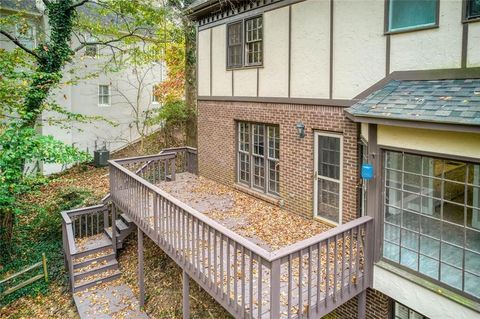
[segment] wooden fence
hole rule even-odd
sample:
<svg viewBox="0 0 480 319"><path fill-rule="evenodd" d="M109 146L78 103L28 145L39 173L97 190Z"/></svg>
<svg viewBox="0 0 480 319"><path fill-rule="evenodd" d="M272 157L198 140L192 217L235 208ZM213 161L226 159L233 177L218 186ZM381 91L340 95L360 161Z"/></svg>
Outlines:
<svg viewBox="0 0 480 319"><path fill-rule="evenodd" d="M26 274L39 268L43 269L41 273L22 281L18 282L12 287L6 289L0 293L0 299L39 280L43 279L48 283L48 277L47 260L45 254L46 253L42 253L42 260L24 269L1 280L0 281L0 286L7 286L9 282L14 281L19 278Z"/></svg>

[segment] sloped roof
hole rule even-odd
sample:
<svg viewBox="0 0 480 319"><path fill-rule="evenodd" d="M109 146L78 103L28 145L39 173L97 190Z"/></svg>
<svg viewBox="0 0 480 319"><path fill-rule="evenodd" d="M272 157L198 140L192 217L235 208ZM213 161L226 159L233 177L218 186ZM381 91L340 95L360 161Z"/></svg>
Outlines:
<svg viewBox="0 0 480 319"><path fill-rule="evenodd" d="M349 108L345 111L355 117L363 117L430 122L469 125L480 125L480 79L463 79L459 80L394 80Z"/></svg>

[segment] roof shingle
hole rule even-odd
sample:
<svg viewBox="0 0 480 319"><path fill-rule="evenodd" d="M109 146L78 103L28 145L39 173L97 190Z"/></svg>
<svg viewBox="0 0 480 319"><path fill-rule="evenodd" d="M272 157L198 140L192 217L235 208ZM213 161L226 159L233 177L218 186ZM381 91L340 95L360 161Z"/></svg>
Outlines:
<svg viewBox="0 0 480 319"><path fill-rule="evenodd" d="M350 107L346 111L356 117L369 117L393 119L472 125L480 125L480 79L464 79L460 80L395 80L390 82L382 88L374 92L366 98Z"/></svg>

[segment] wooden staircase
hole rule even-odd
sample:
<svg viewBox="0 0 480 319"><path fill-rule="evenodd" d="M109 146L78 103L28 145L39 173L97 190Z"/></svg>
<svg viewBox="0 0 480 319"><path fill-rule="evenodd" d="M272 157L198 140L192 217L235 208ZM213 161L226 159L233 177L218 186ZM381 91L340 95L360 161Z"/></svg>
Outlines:
<svg viewBox="0 0 480 319"><path fill-rule="evenodd" d="M118 279L121 275L116 257L116 252L113 251L112 238L112 228L104 228L104 233L93 237L90 242L87 241L87 248L77 253L73 257L73 292L79 292L100 284ZM125 214L121 214L115 223L117 244L117 249L122 248L124 240L134 230L136 226Z"/></svg>

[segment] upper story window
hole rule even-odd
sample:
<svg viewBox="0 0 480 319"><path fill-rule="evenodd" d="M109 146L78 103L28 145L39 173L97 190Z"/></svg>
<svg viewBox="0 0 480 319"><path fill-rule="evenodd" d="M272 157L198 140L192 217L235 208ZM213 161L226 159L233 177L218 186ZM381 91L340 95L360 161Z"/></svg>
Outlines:
<svg viewBox="0 0 480 319"><path fill-rule="evenodd" d="M476 164L394 151L386 151L384 161L384 226L383 255L385 259L392 261L475 297L480 299L480 164Z"/></svg>
<svg viewBox="0 0 480 319"><path fill-rule="evenodd" d="M155 104L159 104L158 91L158 85L153 85L152 90L152 103Z"/></svg>
<svg viewBox="0 0 480 319"><path fill-rule="evenodd" d="M99 106L105 107L106 106L110 106L110 86L108 85L99 85L98 90L98 102Z"/></svg>
<svg viewBox="0 0 480 319"><path fill-rule="evenodd" d="M232 23L227 26L227 68L236 68L244 66L254 66L261 65L263 61L263 22L262 17L256 17Z"/></svg>
<svg viewBox="0 0 480 319"><path fill-rule="evenodd" d="M438 0L389 0L388 5L388 27L387 31L390 32L405 31L415 29L419 29L434 26L438 23Z"/></svg>
<svg viewBox="0 0 480 319"><path fill-rule="evenodd" d="M466 5L466 17L464 17L468 20L475 19L479 19L480 17L480 0L467 0Z"/></svg>
<svg viewBox="0 0 480 319"><path fill-rule="evenodd" d="M277 126L253 123L238 122L238 152L237 157L238 167L237 178L238 182L260 191L275 195L279 195L279 159L280 145L279 127Z"/></svg>

